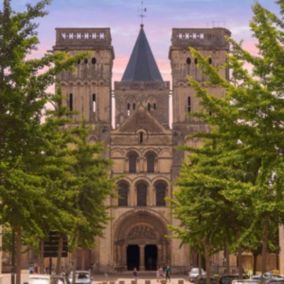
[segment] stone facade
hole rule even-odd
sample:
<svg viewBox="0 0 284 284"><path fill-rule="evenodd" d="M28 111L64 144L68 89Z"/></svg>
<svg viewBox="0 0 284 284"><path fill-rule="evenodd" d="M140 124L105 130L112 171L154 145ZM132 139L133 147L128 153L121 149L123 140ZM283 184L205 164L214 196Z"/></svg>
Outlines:
<svg viewBox="0 0 284 284"><path fill-rule="evenodd" d="M83 51L88 51L89 57L80 61L72 72L63 72L59 78L65 103L72 110L76 111L74 123L83 119L92 125L93 131L92 139L104 142L108 150L107 154L113 161L112 174L117 180L117 197L108 201L111 206L110 213L111 219L104 232L104 236L98 240L96 248L92 251L82 251L78 268L85 269L91 266L98 271L131 270L135 267L141 270L153 270L160 266L170 264L174 270L185 270L193 261L189 247L185 245L181 247L179 240L169 238L168 224L178 225L165 199L172 196L174 183L185 155L175 147L184 143L197 144L198 141L186 139L187 135L199 130L206 131L206 126L187 116L188 112L200 110L201 107L192 87L188 85L187 76L190 75L205 84L206 79L197 68L198 62L188 52L188 46L195 47L205 54L213 65L224 64L229 46L223 37L231 35L229 31L223 28L203 29L173 29L169 57L171 64L173 89L170 91L170 83L162 81L142 27L123 80L114 84L114 92L111 87L114 52L111 43L111 34L109 28L65 28L57 29L55 50L63 50L73 54ZM115 100L115 129L111 128L112 122L112 93ZM221 89L208 87L215 96L223 96ZM144 74L139 67L148 63L149 74ZM172 94L173 113L169 114L169 100ZM130 79L132 68L139 79ZM169 126L169 116L173 117L173 127ZM133 62L138 55L143 62ZM228 71L224 70L223 76L228 76Z"/></svg>

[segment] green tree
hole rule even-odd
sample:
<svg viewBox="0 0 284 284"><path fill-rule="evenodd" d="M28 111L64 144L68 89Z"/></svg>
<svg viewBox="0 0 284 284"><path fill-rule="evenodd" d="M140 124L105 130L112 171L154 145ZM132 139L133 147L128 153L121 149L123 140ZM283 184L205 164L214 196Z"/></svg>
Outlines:
<svg viewBox="0 0 284 284"><path fill-rule="evenodd" d="M53 206L50 200L46 199L46 191L44 178L38 174L38 166L42 151L41 121L42 113L45 104L52 99L46 91L47 87L54 83L56 74L76 63L77 58L72 58L63 53L47 53L43 58L27 60L27 56L34 50L38 42L36 31L37 26L36 19L45 15L45 9L49 1L43 0L34 5L27 5L25 12L12 12L10 0L4 0L2 9L0 13L0 133L0 195L1 203L0 212L2 224L9 224L15 234L17 283L20 283L21 255L22 240L25 234L42 236L42 219L39 224L39 212Z"/></svg>
<svg viewBox="0 0 284 284"><path fill-rule="evenodd" d="M242 248L253 244L256 248L261 242L262 250L262 272L265 272L270 227L276 227L283 222L283 184L281 185L283 178L284 133L283 129L284 119L284 102L283 98L284 68L283 28L284 24L280 18L257 3L253 7L254 16L250 24L253 34L257 41L258 54L255 56L244 50L241 45L230 39L231 47L231 52L228 56L228 66L231 71L231 77L228 81L220 75L219 71L222 66L215 67L209 64L207 59L194 49L190 50L191 54L198 59L199 65L208 78L207 85L222 87L226 94L223 98L217 98L210 94L204 86L190 78L190 83L195 89L197 94L200 98L205 111L197 116L210 127L211 132L198 135L204 139L214 139L221 152L218 162L227 167L227 176L223 176L219 182L223 183L223 196L234 204L239 204L237 219L245 219L250 222L241 232L231 246ZM192 175L189 168L187 174L181 176L181 184L185 179L186 175ZM217 172L211 171L208 176L214 180ZM241 173L239 177L235 175L236 164ZM282 0L278 2L283 13L284 2ZM189 191L193 190L192 184L185 184ZM201 204L207 203L207 198L200 198ZM213 203L218 204L221 198L217 196ZM229 181L233 181L225 191L224 187ZM255 236L260 236L259 240L251 241ZM204 206L205 214L211 208ZM246 69L247 64L251 66L251 72Z"/></svg>
<svg viewBox="0 0 284 284"><path fill-rule="evenodd" d="M74 187L76 193L73 205L76 212L77 220L74 222L70 237L72 243L71 247L74 251L74 269L76 269L76 248L89 248L94 245L96 236L101 236L101 234L108 220L109 222L108 209L111 201L107 199L111 197L114 184L110 176L110 161L105 158L105 152L103 146L89 140L90 134L90 128L83 122L81 126L73 129L73 134L75 138L73 146L73 154L76 160L73 167L73 174L75 178ZM73 278L75 277L75 273L73 273Z"/></svg>

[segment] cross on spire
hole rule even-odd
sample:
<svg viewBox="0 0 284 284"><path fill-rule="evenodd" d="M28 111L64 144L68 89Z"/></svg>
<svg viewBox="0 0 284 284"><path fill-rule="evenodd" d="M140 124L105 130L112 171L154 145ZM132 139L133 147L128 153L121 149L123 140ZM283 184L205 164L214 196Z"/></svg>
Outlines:
<svg viewBox="0 0 284 284"><path fill-rule="evenodd" d="M139 15L141 19L141 27L145 26L144 25L144 18L146 14L147 10L144 6L144 2L145 1L141 0L140 15Z"/></svg>

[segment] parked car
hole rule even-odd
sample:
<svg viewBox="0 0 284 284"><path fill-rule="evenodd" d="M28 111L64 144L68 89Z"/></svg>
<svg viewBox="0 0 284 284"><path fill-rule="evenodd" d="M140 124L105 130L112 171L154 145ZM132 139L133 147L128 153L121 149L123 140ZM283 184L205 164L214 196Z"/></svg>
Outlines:
<svg viewBox="0 0 284 284"><path fill-rule="evenodd" d="M261 280L259 279L253 279L249 278L251 279L236 279L232 281L232 284L260 284Z"/></svg>
<svg viewBox="0 0 284 284"><path fill-rule="evenodd" d="M226 274L222 275L219 279L219 284L231 284L233 280L238 279L239 279L239 275L233 274Z"/></svg>
<svg viewBox="0 0 284 284"><path fill-rule="evenodd" d="M203 276L199 277L199 276L194 280L194 284L206 284L206 275L205 277ZM219 281L218 277L212 277L214 276L210 277L210 284L219 284Z"/></svg>
<svg viewBox="0 0 284 284"><path fill-rule="evenodd" d="M256 280L260 280L258 281L264 280L265 283L269 283L273 282L277 283L281 283L281 281L284 281L284 278L282 276L273 274L272 272L267 272L262 275L261 274L257 275L253 275L252 274L251 279Z"/></svg>
<svg viewBox="0 0 284 284"><path fill-rule="evenodd" d="M30 274L29 277L29 284L50 284L50 275L42 274Z"/></svg>
<svg viewBox="0 0 284 284"><path fill-rule="evenodd" d="M91 284L92 281L90 271L85 271L81 270L83 271L76 271L75 278L75 284ZM71 272L68 277L68 280L69 284L71 284L72 283L73 273Z"/></svg>
<svg viewBox="0 0 284 284"><path fill-rule="evenodd" d="M197 277L206 277L206 272L202 269L200 269L200 272L198 267L192 267L189 272L188 275L188 277L189 281L193 282L195 281Z"/></svg>
<svg viewBox="0 0 284 284"><path fill-rule="evenodd" d="M51 284L67 284L66 278L64 276L60 275L52 275L51 278Z"/></svg>

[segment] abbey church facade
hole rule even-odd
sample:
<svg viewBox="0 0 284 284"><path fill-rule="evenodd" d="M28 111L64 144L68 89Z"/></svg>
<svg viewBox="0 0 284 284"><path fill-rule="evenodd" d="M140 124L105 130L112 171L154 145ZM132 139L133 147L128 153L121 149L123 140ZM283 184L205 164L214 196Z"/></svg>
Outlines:
<svg viewBox="0 0 284 284"><path fill-rule="evenodd" d="M94 141L102 141L106 146L108 157L113 161L111 173L117 180L117 197L108 201L111 206L109 214L111 218L102 237L97 242L96 248L87 251L82 250L77 261L79 269L87 269L91 267L99 271L120 271L131 270L135 267L141 270L154 270L158 267L170 264L173 270L181 271L197 261L192 249L185 245L181 247L179 240L169 238L168 224L179 225L168 206L167 197L172 197L174 185L185 154L176 147L188 143L194 145L196 141L185 138L190 134L206 128L196 120L188 117L187 113L199 110L201 107L192 87L188 83L187 76L191 75L197 80L202 82L206 79L198 68L198 61L189 54L188 46L196 48L206 55L212 65L224 65L229 47L224 37L230 35L229 31L223 28L201 29L173 29L169 51L172 74L172 89L169 82L163 80L152 52L142 25L127 66L121 81L112 83L112 69L115 56L111 38L111 30L107 28L60 28L56 30L56 43L53 50L63 50L72 53L88 50L90 57L79 61L75 70L62 73L59 78L65 103L75 113L74 117L75 123L85 119L92 127L93 131L90 139ZM210 91L217 96L222 96L222 91L216 87ZM170 97L172 101L172 114L169 107ZM170 116L173 122L172 126L168 125ZM229 76L225 69L223 76Z"/></svg>

